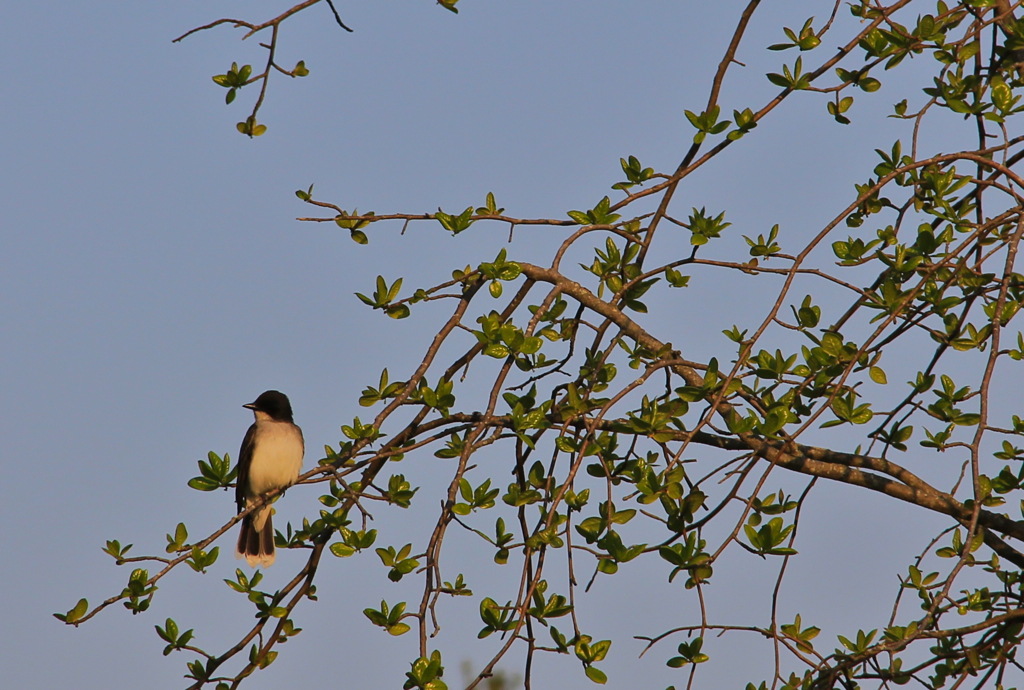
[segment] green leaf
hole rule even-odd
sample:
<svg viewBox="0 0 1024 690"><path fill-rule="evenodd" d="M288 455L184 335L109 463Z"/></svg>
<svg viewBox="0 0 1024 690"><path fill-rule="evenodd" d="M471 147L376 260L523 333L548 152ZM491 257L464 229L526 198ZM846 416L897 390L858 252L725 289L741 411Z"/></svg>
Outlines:
<svg viewBox="0 0 1024 690"><path fill-rule="evenodd" d="M342 542L338 542L331 545L330 548L331 553L338 557L348 557L356 553L356 549Z"/></svg>
<svg viewBox="0 0 1024 690"><path fill-rule="evenodd" d="M862 77L857 84L864 92L873 92L879 90L881 87L881 83L879 80L872 77Z"/></svg>
<svg viewBox="0 0 1024 690"><path fill-rule="evenodd" d="M483 349L483 353L488 356L496 358L504 358L508 356L510 351L507 347L499 343L492 343Z"/></svg>
<svg viewBox="0 0 1024 690"><path fill-rule="evenodd" d="M219 483L204 477L196 477L189 480L187 484L190 488L202 491L212 491L220 487Z"/></svg>
<svg viewBox="0 0 1024 690"><path fill-rule="evenodd" d="M605 684L607 681L607 675L599 669L593 666L588 666L585 672L587 677L594 682L598 684Z"/></svg>
<svg viewBox="0 0 1024 690"><path fill-rule="evenodd" d="M961 48L958 54L958 62L965 62L973 57L980 52L981 45L979 41L974 41Z"/></svg>
<svg viewBox="0 0 1024 690"><path fill-rule="evenodd" d="M390 635L395 636L399 636L409 631L410 627L409 625L401 622L390 625L387 627L387 631Z"/></svg>
<svg viewBox="0 0 1024 690"><path fill-rule="evenodd" d="M77 602L75 607L70 610L65 614L52 614L57 618L67 623L74 623L81 619L85 615L88 610L88 602L84 597Z"/></svg>

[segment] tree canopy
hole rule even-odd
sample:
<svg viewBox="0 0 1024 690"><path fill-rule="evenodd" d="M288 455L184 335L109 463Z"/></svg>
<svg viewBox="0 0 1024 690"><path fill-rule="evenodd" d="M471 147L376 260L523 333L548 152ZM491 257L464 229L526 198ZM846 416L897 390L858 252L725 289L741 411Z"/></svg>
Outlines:
<svg viewBox="0 0 1024 690"><path fill-rule="evenodd" d="M326 561L349 558L394 582L415 580L418 598L365 602L365 629L413 639L416 652L400 660L407 689L442 690L454 682L435 644L450 597L472 597L479 607L479 638L501 639L492 658L473 672L472 689L514 659L528 688L539 655L562 658L599 685L615 674L613 642L589 634L586 591L599 578L622 579L630 592L644 591L626 564L641 559L658 562L662 576L698 604L701 616L641 635L647 660L679 669L679 687L700 684L710 637L752 638L771 649L775 665L752 670L748 690L878 687L915 682L926 687L1000 687L1024 677L1015 655L1024 630L1024 550L1023 450L1024 412L994 404L996 388L1023 380L1024 336L1012 326L1024 296L1024 277L1014 271L1024 224L1024 182L1013 169L1024 156L1024 134L1015 132L1024 81L1024 19L1008 0L821 3L826 16L779 29L779 42L764 49L743 43L760 1L743 5L702 104L685 113L692 140L676 169L657 171L629 154L620 160L622 179L593 193L593 205L530 218L502 207L494 193L467 208L427 213L347 211L309 186L294 193L311 211L301 222L334 224L359 245L381 241L378 227L437 224L447 233L508 233L508 247L469 266L445 266L431 286L409 287L400 276L382 275L357 298L393 320L425 308L443 316L408 336L425 344L420 361L397 361L351 394L369 413L343 423L344 441L328 447L284 500L306 505L308 517L277 532L277 548L302 553L305 562L279 590L261 590L262 574L237 569L224 594L249 598L256 622L239 620L238 642L222 650L199 647L200 634L169 619L156 626L165 654L183 653L190 688L234 688L274 662L314 603ZM674 206L673 197L727 151L743 147L792 100L843 127L857 117L856 105L913 64L922 90L909 89L890 114L907 128L843 198L793 201L829 207L830 222L808 231L787 231L767 218L765 228L730 244L729 209ZM777 602L780 586L799 553L801 520L829 520L828 505L804 510L810 495L825 485L842 485L942 519L943 526L912 562L889 564L899 580L890 617L826 642L813 622ZM115 539L104 548L117 564L133 567L124 589L96 605L84 599L57 618L78 627L118 603L137 615L146 611L168 573L186 568L203 574L219 559L217 540L238 524L241 514L196 539L181 522L167 538L166 555L139 556ZM274 136L259 114L277 79L309 76L306 64L280 65L276 47L291 18L321 3L306 0L263 22L221 18L186 34L232 26L264 41L260 66L236 63L214 78L228 102L258 90L237 131L249 137ZM722 622L706 611L709 598L728 550L772 571L775 595L743 623ZM698 361L679 338L678 305L700 281L713 291L741 290L759 314L719 333L696 321L684 324L687 335L718 354ZM375 512L407 509L414 503L437 506L429 538L420 544L372 527ZM777 93L765 103L721 103L721 94L742 49L747 70L764 67ZM188 484L202 493L232 486L236 475L229 455L211 453ZM514 576L512 587L463 578L463 562L481 553ZM449 473L443 494L421 494L402 468L429 462ZM954 122L959 134L940 149L927 148L920 132L936 119ZM552 255L543 255L517 232L535 225L561 239ZM447 547L456 532L472 538L473 549ZM329 0L337 25L351 30ZM455 13L459 0L437 0Z"/></svg>

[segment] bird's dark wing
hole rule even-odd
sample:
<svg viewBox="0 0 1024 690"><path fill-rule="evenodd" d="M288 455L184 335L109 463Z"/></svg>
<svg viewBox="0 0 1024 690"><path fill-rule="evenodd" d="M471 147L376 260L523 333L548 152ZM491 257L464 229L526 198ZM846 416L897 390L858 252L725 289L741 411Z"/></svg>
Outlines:
<svg viewBox="0 0 1024 690"><path fill-rule="evenodd" d="M236 503L239 513L246 507L246 498L245 494L248 483L248 475L252 459L257 427L254 422L249 428L244 438L239 452L238 461L238 471L236 481Z"/></svg>

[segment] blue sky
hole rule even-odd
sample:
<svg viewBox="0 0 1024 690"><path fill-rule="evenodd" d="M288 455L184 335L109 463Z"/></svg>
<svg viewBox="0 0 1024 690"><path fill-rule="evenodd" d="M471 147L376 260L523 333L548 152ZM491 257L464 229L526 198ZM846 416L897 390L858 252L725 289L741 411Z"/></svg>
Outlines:
<svg viewBox="0 0 1024 690"><path fill-rule="evenodd" d="M136 553L163 552L164 534L184 519L193 535L213 530L234 512L229 494L199 494L184 485L209 450L235 454L250 417L240 406L268 387L289 393L314 461L324 443L338 444L340 425L363 413L357 395L386 365L396 379L417 359L444 309L425 306L404 322L391 321L362 307L352 293L370 291L377 273L421 287L445 280L452 268L491 259L507 242L505 227L478 227L454 240L436 224L374 226L364 248L331 224L299 224L294 218L311 213L292 193L315 182L317 196L348 209L417 212L481 205L490 190L512 215L562 217L568 209L589 208L620 179L619 157L634 155L659 170L673 170L693 137L682 111L702 109L713 72L743 3L466 0L458 17L425 0L336 3L353 34L338 29L325 6L312 8L284 26L279 55L285 65L304 59L312 74L304 80L273 79L261 118L270 131L252 142L233 130L255 97L249 88L229 107L211 78L234 62L259 64L264 51L226 26L171 44L172 37L224 15L266 20L283 4L232 2L16 3L2 10L7 34L0 46L0 237L2 241L0 452L6 475L0 487L0 582L8 615L0 637L10 687L181 688L184 657L164 658L152 626L170 615L215 651L249 625L251 611L221 583L237 565L224 557L205 578L181 572L165 580L152 611L137 618L115 607L79 630L63 627L50 616L85 596L94 603L119 591L128 575L99 550L107 538L135 544ZM883 118L904 94L888 83L879 94L858 99L849 128L828 121L821 100L794 97L748 139L679 188L674 209L684 216L692 205L727 211L734 249L776 223L798 241L828 221L874 164L872 151L908 134L907 125ZM791 577L792 609L817 613L822 627L868 625L896 591L893 567L874 568L919 551L939 520L889 527L913 512L861 492L829 490L820 505L828 522L807 524L809 561ZM361 617L363 607L416 595L414 585L391 585L371 555L326 564L319 603L301 611L297 623L307 631L283 649L280 660L247 687L382 687L400 684L405 660L415 657L414 640L389 638ZM608 688L663 687L683 677L663 664L675 646L665 644L639 663L633 634L654 634L693 614L692 600L664 583L664 569L637 565L635 586L598 584L590 622L596 630L618 634ZM776 90L762 75L782 61L763 49L812 14L826 15L831 2L764 3L723 93L723 110L761 106ZM734 310L751 285L719 278L691 289L663 326L694 360L723 354L722 328L755 316ZM484 660L493 643L475 643L477 602L452 602L441 642L453 678L462 659ZM737 574L718 584L720 619L744 620L769 574L733 553ZM519 229L509 257L542 262L561 236L552 229ZM770 673L763 652L750 651L751 666L720 664L706 678L737 687ZM423 536L412 515L382 514L377 525L388 544ZM590 686L572 661L541 662L540 676L572 688ZM404 470L429 492L446 481L447 468L429 456ZM292 492L278 510L293 521L316 509L314 490ZM492 572L484 560L465 565L483 593L511 576ZM280 583L297 564L285 556L267 578ZM925 134L931 142L951 143L958 134L940 128Z"/></svg>

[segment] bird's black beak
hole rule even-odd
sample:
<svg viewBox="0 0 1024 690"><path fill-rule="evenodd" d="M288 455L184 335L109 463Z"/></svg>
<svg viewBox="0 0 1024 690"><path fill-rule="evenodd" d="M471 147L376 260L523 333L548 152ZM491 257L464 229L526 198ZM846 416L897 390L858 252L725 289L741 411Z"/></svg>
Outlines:
<svg viewBox="0 0 1024 690"><path fill-rule="evenodd" d="M243 407L247 409L254 410L255 410L255 402L253 403L244 404Z"/></svg>

